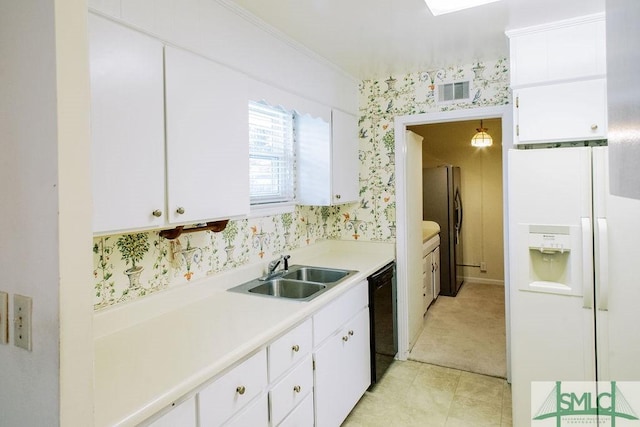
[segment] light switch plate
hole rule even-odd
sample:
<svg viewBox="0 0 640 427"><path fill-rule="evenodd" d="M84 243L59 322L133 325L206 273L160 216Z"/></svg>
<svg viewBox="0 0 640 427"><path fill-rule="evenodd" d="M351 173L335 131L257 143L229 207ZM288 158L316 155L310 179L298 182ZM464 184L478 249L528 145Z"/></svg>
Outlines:
<svg viewBox="0 0 640 427"><path fill-rule="evenodd" d="M4 292L0 292L0 344L7 344L9 337L9 323L8 319L9 313L8 297L8 293Z"/></svg>
<svg viewBox="0 0 640 427"><path fill-rule="evenodd" d="M14 345L22 348L28 351L32 351L32 332L31 328L32 314L32 298L16 294L14 296Z"/></svg>

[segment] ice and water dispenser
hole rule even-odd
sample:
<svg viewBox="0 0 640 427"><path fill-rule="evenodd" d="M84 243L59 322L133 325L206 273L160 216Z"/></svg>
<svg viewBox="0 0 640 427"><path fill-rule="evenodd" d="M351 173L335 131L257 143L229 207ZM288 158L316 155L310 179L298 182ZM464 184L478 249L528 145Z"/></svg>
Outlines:
<svg viewBox="0 0 640 427"><path fill-rule="evenodd" d="M572 258L579 255L573 240L570 226L538 225L528 224L528 246L529 276L527 286L528 290L544 292L563 293L572 293L572 278Z"/></svg>

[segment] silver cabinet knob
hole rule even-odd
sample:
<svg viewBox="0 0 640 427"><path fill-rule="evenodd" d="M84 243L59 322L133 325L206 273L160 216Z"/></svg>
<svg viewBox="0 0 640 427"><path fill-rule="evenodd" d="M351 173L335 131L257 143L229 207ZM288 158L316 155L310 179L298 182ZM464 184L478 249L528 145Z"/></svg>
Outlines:
<svg viewBox="0 0 640 427"><path fill-rule="evenodd" d="M292 346L292 351L297 352L300 350L299 344L298 346L297 344Z"/></svg>
<svg viewBox="0 0 640 427"><path fill-rule="evenodd" d="M353 336L354 335L354 331L353 330L349 330L348 333L349 336Z"/></svg>
<svg viewBox="0 0 640 427"><path fill-rule="evenodd" d="M161 217L162 215L162 211L158 209L157 209L153 211L152 214L155 217Z"/></svg>
<svg viewBox="0 0 640 427"><path fill-rule="evenodd" d="M236 392L241 395L243 395L244 394L246 390L245 386L239 386L236 388Z"/></svg>
<svg viewBox="0 0 640 427"><path fill-rule="evenodd" d="M349 337L345 335L345 336L342 337L342 339L345 343L346 342L349 340Z"/></svg>
<svg viewBox="0 0 640 427"><path fill-rule="evenodd" d="M335 198L339 200L341 197L341 195L340 194L336 194Z"/></svg>
<svg viewBox="0 0 640 427"><path fill-rule="evenodd" d="M591 130L595 130L594 131L598 129L598 125L596 124L592 124L591 126Z"/></svg>
<svg viewBox="0 0 640 427"><path fill-rule="evenodd" d="M179 207L176 209L176 213L179 214L183 214L185 213L185 209L183 207Z"/></svg>
<svg viewBox="0 0 640 427"><path fill-rule="evenodd" d="M300 393L301 391L301 386L297 385L293 387L293 389L296 393Z"/></svg>

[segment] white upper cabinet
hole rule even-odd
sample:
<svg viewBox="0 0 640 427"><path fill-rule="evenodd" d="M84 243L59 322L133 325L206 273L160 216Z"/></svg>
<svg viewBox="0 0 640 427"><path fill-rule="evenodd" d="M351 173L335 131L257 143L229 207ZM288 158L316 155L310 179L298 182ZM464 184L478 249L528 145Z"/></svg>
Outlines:
<svg viewBox="0 0 640 427"><path fill-rule="evenodd" d="M514 144L548 143L605 139L607 134L606 71L606 39L604 15L599 14L585 17L507 32L510 40L511 68L511 85L513 92L515 125L514 130Z"/></svg>
<svg viewBox="0 0 640 427"><path fill-rule="evenodd" d="M247 80L244 75L204 58L179 49L164 46L161 41L91 13L89 20L92 105L92 145L94 212L94 233L118 232L154 228L176 224L188 224L245 215L249 210L248 101Z"/></svg>
<svg viewBox="0 0 640 427"><path fill-rule="evenodd" d="M357 120L356 116L337 110L332 110L332 198L333 204L347 203L358 201L359 197L359 161L358 150L359 142Z"/></svg>
<svg viewBox="0 0 640 427"><path fill-rule="evenodd" d="M359 189L358 133L356 116L332 109L331 116L331 124L320 118L315 118L308 115L297 118L298 168L298 203L305 205L328 206L358 201Z"/></svg>
<svg viewBox="0 0 640 427"><path fill-rule="evenodd" d="M249 154L248 131L248 81L246 76L214 62L188 52L167 46L165 50L167 141L167 204L170 223L180 223L228 218L247 214L249 210Z"/></svg>
<svg viewBox="0 0 640 427"><path fill-rule="evenodd" d="M555 142L560 141L573 141L596 140L606 138L607 125L606 94L606 79L597 79L550 85L532 87L514 90L514 94L516 110L516 140L518 144Z"/></svg>
<svg viewBox="0 0 640 427"><path fill-rule="evenodd" d="M606 73L606 52L605 43L606 37L604 15L592 15L578 20L564 21L547 25L526 28L507 32L510 42L510 64L511 86L516 87L556 81L595 77L603 77Z"/></svg>
<svg viewBox="0 0 640 427"><path fill-rule="evenodd" d="M165 203L164 182L165 176L164 131L163 52L163 45L159 41L90 13L89 18L90 52L92 152L93 202L93 229L96 233L128 229L158 227L165 223Z"/></svg>

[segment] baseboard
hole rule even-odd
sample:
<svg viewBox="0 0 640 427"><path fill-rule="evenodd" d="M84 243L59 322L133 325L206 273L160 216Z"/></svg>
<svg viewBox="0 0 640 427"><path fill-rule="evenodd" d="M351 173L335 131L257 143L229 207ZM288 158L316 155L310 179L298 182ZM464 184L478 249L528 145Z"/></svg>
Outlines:
<svg viewBox="0 0 640 427"><path fill-rule="evenodd" d="M488 279L484 278L472 277L464 277L464 282L483 284L488 284L495 285L504 286L504 280Z"/></svg>

